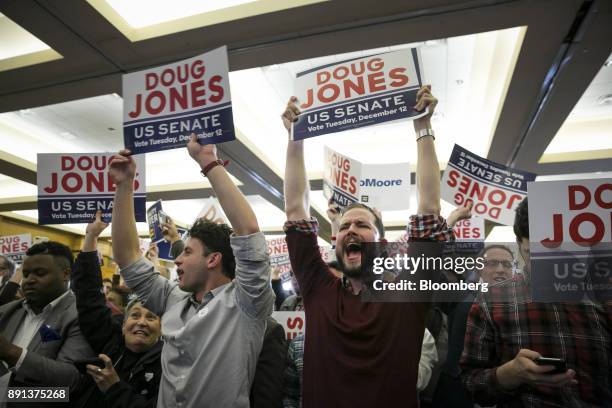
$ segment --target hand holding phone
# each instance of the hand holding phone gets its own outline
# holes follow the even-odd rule
[[[86,366],[91,364],[96,366],[102,369],[106,366],[103,360],[97,357],[93,357],[95,358],[91,358],[77,361],[73,362],[73,363],[77,369],[80,373],[85,374],[87,370]]]
[[[565,360],[557,358],[537,357],[534,361],[537,365],[542,366],[547,366],[547,365],[556,367],[555,369],[546,373],[547,374],[556,374],[565,373],[567,370],[567,366]]]

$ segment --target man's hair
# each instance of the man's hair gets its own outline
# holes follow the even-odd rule
[[[26,256],[32,256],[40,254],[46,254],[52,256],[57,266],[63,269],[67,268],[72,269],[74,261],[72,252],[68,246],[54,241],[45,241],[31,246],[26,252]]]
[[[6,256],[2,255],[0,255],[0,258],[4,259],[5,263],[5,265],[8,269],[9,273],[8,272],[8,277],[12,277],[16,269],[16,265],[14,261],[10,258]]]
[[[528,199],[526,196],[518,205],[515,211],[515,216],[513,229],[515,234],[518,239],[526,238],[529,239],[529,232],[528,209]]]
[[[101,281],[103,281],[103,283],[107,282],[112,284],[112,280],[108,278],[105,278]]]
[[[380,238],[384,238],[385,233],[383,224],[382,220],[376,212],[370,207],[366,205],[361,203],[355,202],[346,207],[342,212],[342,215],[346,214],[349,210],[357,208],[365,209],[373,215],[375,219],[375,225],[378,230],[380,234]]]
[[[190,229],[188,233],[189,237],[199,239],[205,246],[207,250],[204,255],[208,255],[213,252],[219,252],[222,256],[222,273],[230,279],[234,279],[236,266],[235,259],[230,243],[230,235],[234,232],[227,224],[218,224],[199,217]]]
[[[504,245],[500,244],[494,244],[486,246],[478,253],[477,257],[482,257],[489,251],[493,249],[500,249],[504,250],[510,254],[513,260],[514,260],[514,255],[511,249]]]

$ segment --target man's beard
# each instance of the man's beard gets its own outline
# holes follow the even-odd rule
[[[371,245],[374,243],[362,243],[365,247],[362,246],[362,250],[361,263],[357,266],[353,266],[349,267],[344,264],[343,258],[344,254],[340,250],[340,254],[336,250],[336,260],[341,268],[341,272],[348,278],[364,278],[364,268],[371,272],[366,275],[371,275],[372,265],[373,267],[373,261],[375,257],[381,256],[381,249],[379,241],[376,245]]]

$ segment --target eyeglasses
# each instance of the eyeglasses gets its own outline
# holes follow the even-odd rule
[[[500,260],[488,259],[484,261],[484,265],[491,268],[494,268],[500,265],[505,269],[512,269],[514,263],[510,261],[504,260]]]

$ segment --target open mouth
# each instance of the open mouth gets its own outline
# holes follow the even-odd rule
[[[494,279],[495,282],[502,282],[508,279],[507,278],[505,275],[497,275]]]
[[[183,277],[184,273],[184,271],[180,269],[177,269],[177,275],[179,282],[182,282]]]
[[[359,261],[361,258],[361,249],[362,247],[360,242],[358,242],[352,241],[354,242],[350,242],[345,245],[345,252],[346,258],[350,261]]]
[[[144,337],[148,337],[148,333],[146,331],[142,330],[137,330],[133,331],[133,334],[136,335],[140,335]]]

